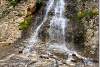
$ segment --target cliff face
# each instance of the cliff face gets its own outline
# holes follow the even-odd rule
[[[10,0],[0,0],[0,45],[4,44],[5,43],[14,43],[14,41],[18,40],[16,39],[21,37],[22,30],[19,30],[19,24],[22,23],[20,22],[24,20],[27,15],[31,15],[35,10],[35,0],[30,0],[24,1],[26,0],[20,0],[22,1],[14,0],[17,2],[14,3]]]
[[[84,1],[86,0],[78,1],[80,0],[75,1],[77,0],[67,0],[66,8],[65,15],[66,13],[66,17],[68,17],[70,21],[68,22],[68,26],[66,30],[67,30],[66,37],[66,42],[67,40],[70,44],[70,45],[74,46],[74,48],[78,51],[82,53],[82,55],[89,57],[96,58],[97,55],[98,57],[98,53],[97,52],[99,48],[98,49],[99,44],[98,46],[98,39],[99,41],[98,36],[98,26],[99,28],[98,19],[98,0],[92,1],[93,0],[89,1],[91,0]]]

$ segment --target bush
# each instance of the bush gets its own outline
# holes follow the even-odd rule
[[[94,9],[90,10],[79,11],[77,14],[78,21],[81,21],[83,18],[90,19],[98,15],[99,15],[98,11],[95,7]]]
[[[24,30],[28,29],[28,28],[32,22],[32,16],[27,16],[29,17],[25,18],[25,20],[20,23],[19,26],[19,30]]]

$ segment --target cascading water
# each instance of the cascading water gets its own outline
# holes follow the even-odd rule
[[[47,4],[46,11],[44,18],[40,25],[36,28],[34,33],[32,35],[28,40],[28,44],[29,43],[23,51],[23,53],[28,55],[32,53],[32,51],[34,43],[38,43],[36,42],[39,41],[38,35],[39,31],[44,24],[44,22],[45,24],[48,18],[48,15],[52,8],[54,14],[53,15],[50,21],[50,28],[48,29],[49,33],[49,39],[48,44],[50,44],[48,48],[48,49],[51,48],[49,49],[56,48],[62,51],[64,50],[68,55],[68,61],[67,59],[68,63],[72,58],[73,60],[72,55],[72,54],[76,54],[76,56],[80,57],[86,60],[87,62],[87,59],[77,54],[77,52],[69,50],[66,45],[67,43],[65,41],[65,28],[67,27],[67,23],[68,19],[64,17],[64,12],[65,8],[64,10],[65,3],[64,0],[49,0]],[[54,41],[54,43],[50,43],[53,41]]]
[[[58,0],[55,5],[54,11],[54,15],[51,20],[50,23],[50,27],[49,32],[50,36],[50,40],[58,40],[56,41],[61,42],[62,40],[62,43],[65,43],[65,29],[67,22],[64,16],[64,9],[65,11],[64,6],[65,5],[64,0]]]
[[[38,34],[41,27],[46,21],[48,16],[48,14],[52,7],[54,3],[54,0],[49,0],[47,4],[46,11],[44,18],[42,22],[35,30],[35,31],[28,40],[28,45],[27,46],[23,51],[23,53],[28,54],[30,54],[32,49],[34,48],[32,48],[34,43],[36,43],[39,39],[38,38]]]
[[[44,18],[41,24],[37,27],[35,31],[29,40],[29,43],[33,43],[32,44],[36,42],[38,38],[38,34],[41,27],[46,21],[48,17],[48,14],[52,7],[54,2],[54,0],[49,0],[47,4],[46,11]],[[34,40],[35,40],[35,41],[34,42]]]

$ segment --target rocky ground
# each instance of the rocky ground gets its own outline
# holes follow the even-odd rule
[[[89,66],[88,63],[84,61],[85,60],[79,57],[80,56],[75,56],[76,58],[73,58],[75,59],[71,61],[73,62],[67,61],[65,60],[68,60],[67,54],[65,53],[66,51],[56,48],[52,49],[49,49],[53,51],[48,52],[47,48],[46,50],[47,46],[46,45],[42,43],[41,47],[40,44],[35,46],[33,46],[34,51],[30,54],[24,54],[23,55],[22,50],[14,50],[16,49],[11,46],[11,48],[7,48],[6,46],[6,50],[9,50],[5,52],[5,49],[3,48],[4,51],[2,52],[6,54],[3,54],[1,55],[3,55],[1,60],[0,61],[0,67],[98,67],[98,61],[96,60],[90,60],[94,63],[89,63]],[[6,55],[7,54],[7,56],[4,56]],[[74,57],[74,55],[72,56]],[[8,54],[7,53],[8,52]]]

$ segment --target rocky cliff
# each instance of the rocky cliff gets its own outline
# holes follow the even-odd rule
[[[50,28],[49,23],[49,21],[52,19],[50,18],[54,13],[52,9],[48,14],[49,20],[48,18],[46,22],[40,29],[38,33],[39,33],[37,37],[42,41],[38,43],[32,43],[32,46],[30,46],[28,38],[30,38],[34,32],[37,27],[42,23],[46,11],[45,7],[48,0],[13,0],[0,0],[0,54],[1,52],[0,59],[0,63],[5,62],[6,62],[7,65],[11,65],[12,63],[12,61],[19,64],[13,65],[16,67],[21,64],[22,65],[21,67],[27,66],[28,67],[33,67],[31,66],[38,67],[77,67],[75,66],[84,67],[98,67],[98,56],[99,58],[98,51],[98,45],[99,47],[98,39],[99,41],[98,34],[98,29],[99,25],[98,18],[99,13],[98,12],[98,0],[65,0],[65,9],[64,14],[66,19],[68,19],[67,26],[65,30],[65,40],[67,44],[66,45],[67,48],[70,49],[70,52],[68,51],[66,51],[65,47],[62,47],[58,45],[52,44],[56,42],[56,40],[54,40],[50,43],[47,43],[49,39],[48,40],[49,36],[47,32],[48,28]],[[24,52],[25,47],[27,52],[28,51],[27,48],[29,49],[30,47],[30,51],[32,51],[34,52],[28,55],[30,56],[26,56],[26,54],[24,54],[25,50]],[[70,56],[74,57],[73,58],[73,60],[69,61]],[[77,52],[75,55],[73,51],[71,52],[72,49]],[[84,59],[84,57],[89,58],[89,60]],[[51,45],[51,49],[47,47]],[[6,64],[1,64],[1,66],[4,66]],[[31,40],[32,42],[34,38],[31,38]],[[88,65],[88,63],[89,62],[92,64]],[[55,4],[57,0],[55,0],[54,2]],[[26,46],[29,45],[29,47]]]
[[[10,0],[1,0],[0,3],[1,3],[0,6],[0,45],[6,43],[14,43],[14,40],[15,42],[18,38],[22,38],[21,37],[22,30],[19,29],[19,24],[20,26],[21,22],[25,20],[27,16],[32,15],[33,12],[34,14],[35,8],[35,0],[18,0],[20,1],[16,0],[14,2]]]

